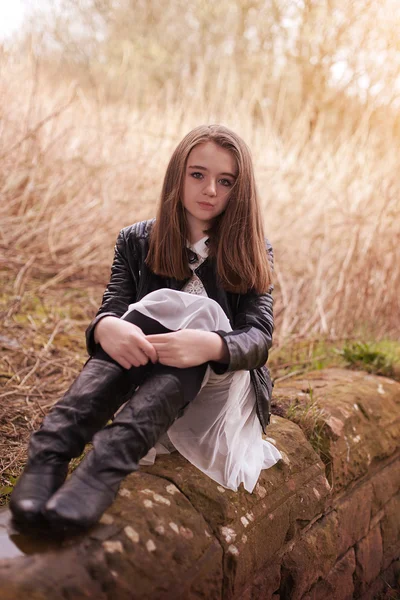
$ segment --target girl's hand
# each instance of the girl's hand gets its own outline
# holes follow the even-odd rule
[[[218,361],[225,360],[228,362],[228,351],[226,345],[220,336],[216,333],[199,330],[189,329],[185,329],[171,333],[148,335],[145,338],[153,345],[157,352],[159,363],[169,366],[181,368],[186,368],[199,365],[212,360]]]
[[[141,365],[146,365],[150,359],[153,363],[157,363],[157,354],[155,349],[139,327],[133,324],[115,317],[109,316],[100,320],[95,329],[95,341],[98,342],[106,353],[123,367],[128,369],[132,366],[137,367]]]

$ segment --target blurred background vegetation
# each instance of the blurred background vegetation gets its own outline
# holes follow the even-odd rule
[[[201,123],[221,122],[237,130],[252,148],[264,210],[266,230],[276,249],[276,311],[279,339],[294,335],[347,335],[367,331],[377,336],[398,334],[400,307],[399,215],[400,63],[400,7],[395,0],[325,0],[236,0],[227,2],[138,0],[61,0],[49,4],[42,0],[13,44],[4,45],[1,55],[1,132],[0,137],[1,241],[3,251],[22,269],[31,258],[30,276],[42,278],[42,290],[63,281],[83,278],[105,283],[118,227],[154,215],[164,170],[173,147],[188,130]]]
[[[7,429],[2,472],[11,474],[20,459],[21,426],[31,431],[80,367],[84,358],[83,330],[96,311],[108,278],[116,235],[122,226],[154,216],[164,171],[172,151],[183,135],[198,124],[220,122],[237,131],[252,149],[267,232],[276,254],[275,289],[276,342],[271,356],[272,366],[298,370],[307,365],[324,367],[331,343],[352,348],[354,339],[375,356],[381,352],[399,357],[400,275],[400,114],[400,4],[395,0],[224,0],[218,2],[171,0],[43,0],[34,4],[18,34],[0,44],[0,251],[2,320],[0,378],[4,382],[2,422]],[[351,361],[347,352],[339,351],[334,359]],[[6,450],[16,443],[10,463]]]

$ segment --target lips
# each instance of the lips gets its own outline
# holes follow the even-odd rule
[[[210,209],[214,207],[212,204],[205,202],[198,202],[199,206],[206,208],[210,208]]]

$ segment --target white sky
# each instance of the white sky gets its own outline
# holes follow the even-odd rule
[[[0,0],[0,40],[11,37],[19,28],[27,11],[29,0]]]

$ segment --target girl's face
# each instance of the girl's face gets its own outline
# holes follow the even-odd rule
[[[204,236],[202,232],[210,227],[214,219],[224,211],[229,200],[229,195],[237,176],[237,167],[235,158],[229,151],[211,142],[206,142],[193,148],[188,157],[184,178],[183,197],[183,202],[193,244]]]

